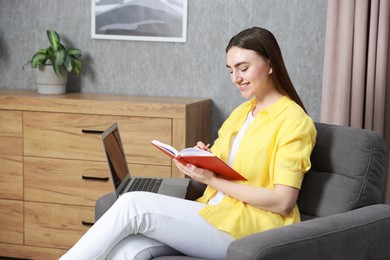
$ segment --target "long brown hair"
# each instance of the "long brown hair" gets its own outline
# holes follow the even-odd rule
[[[268,30],[258,27],[254,27],[245,30],[239,33],[230,40],[226,48],[226,53],[234,46],[244,49],[255,51],[258,54],[268,60],[272,68],[272,72],[271,76],[278,91],[292,99],[306,112],[306,110],[291,81],[284,62],[280,48],[274,35]]]

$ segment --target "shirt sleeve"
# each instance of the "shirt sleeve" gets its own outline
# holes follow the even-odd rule
[[[294,187],[300,189],[303,179],[305,173],[310,169],[311,165],[310,156],[316,141],[316,130],[313,121],[309,118],[304,118],[287,124],[280,132],[278,140],[278,148],[275,159],[274,178],[274,184],[281,184]]]

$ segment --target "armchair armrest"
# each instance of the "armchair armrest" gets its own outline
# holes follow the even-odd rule
[[[349,259],[353,260],[360,259],[381,259],[390,258],[390,247],[387,245],[390,240],[390,205],[377,204],[339,214],[321,218],[314,219],[291,225],[254,234],[237,240],[232,242],[228,249],[227,255],[227,259],[238,259],[242,260],[253,259],[288,259],[292,260],[313,259],[319,260],[338,259]]]
[[[105,194],[99,198],[96,202],[95,207],[95,222],[114,204],[117,199],[115,192],[113,192]]]

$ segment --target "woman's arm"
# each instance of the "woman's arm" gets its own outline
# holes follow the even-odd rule
[[[225,194],[235,198],[253,206],[258,208],[280,214],[285,216],[289,214],[293,209],[296,203],[298,197],[299,191],[297,188],[292,187],[284,185],[280,185],[276,184],[273,188],[265,188],[238,183],[227,180],[220,178],[216,177],[211,179],[211,183],[209,185],[213,188],[222,192]]]
[[[254,186],[238,183],[217,177],[214,173],[208,170],[200,168],[190,164],[184,165],[176,160],[174,160],[177,167],[185,174],[197,181],[208,185],[211,187],[239,200],[258,208],[283,215],[288,215],[294,207],[298,198],[299,190],[296,188],[284,185],[276,185],[271,189]]]

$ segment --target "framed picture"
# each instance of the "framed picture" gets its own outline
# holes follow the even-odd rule
[[[97,39],[129,40],[142,41],[179,42],[186,42],[187,36],[187,18],[188,0],[92,0],[91,29],[91,37]]]

